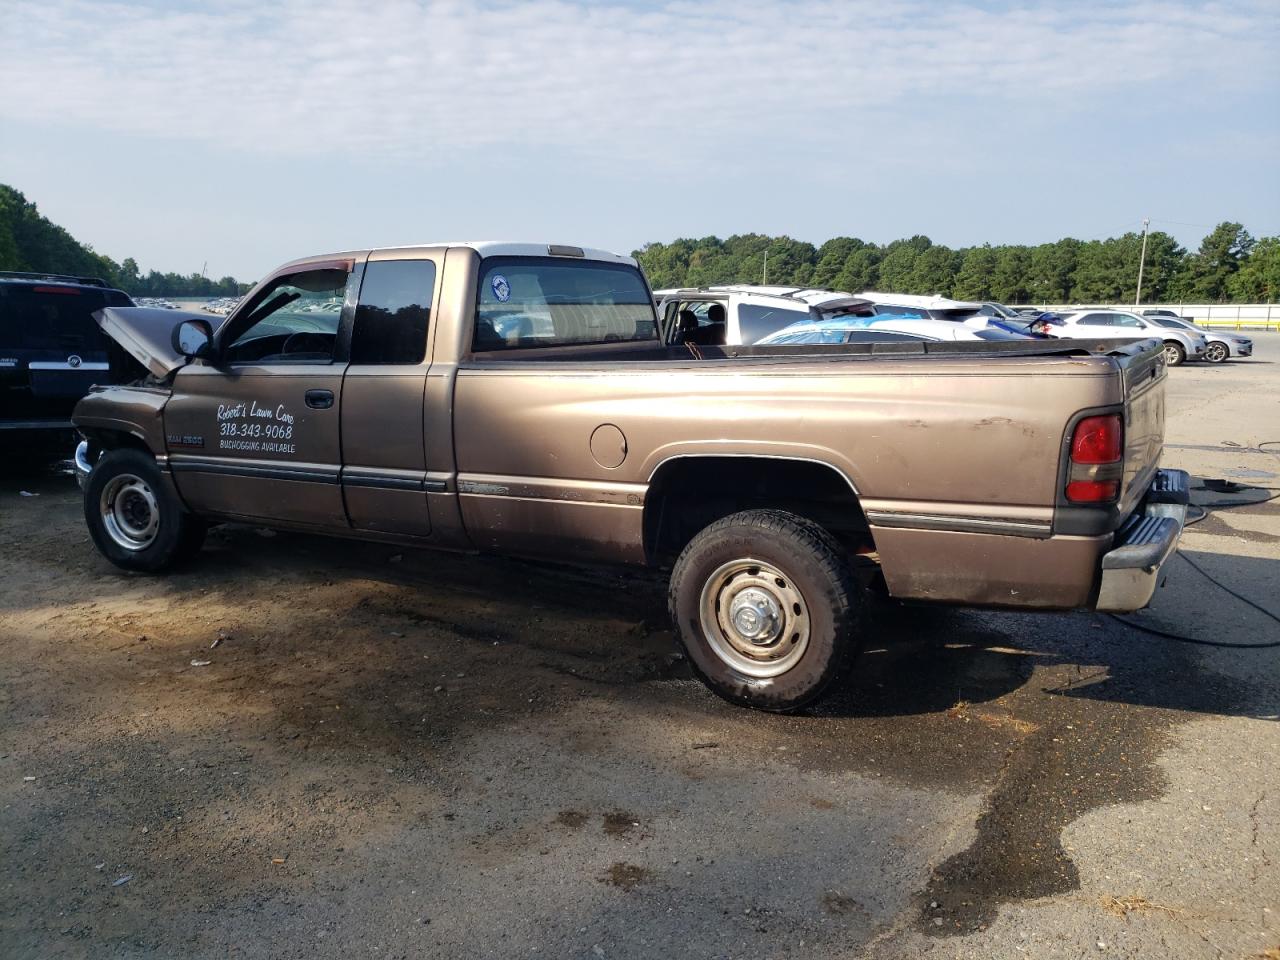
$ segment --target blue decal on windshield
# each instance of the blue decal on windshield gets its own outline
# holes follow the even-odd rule
[[[510,286],[506,278],[502,275],[495,275],[491,281],[491,287],[497,300],[504,303],[510,301],[511,291]]]

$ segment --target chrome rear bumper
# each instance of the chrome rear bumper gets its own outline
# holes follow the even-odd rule
[[[1184,470],[1159,470],[1142,503],[1117,533],[1112,549],[1103,555],[1101,563],[1101,580],[1096,609],[1111,612],[1133,612],[1149,604],[1157,588],[1163,581],[1162,572],[1165,564],[1176,550],[1185,524],[1189,500],[1190,478]]]

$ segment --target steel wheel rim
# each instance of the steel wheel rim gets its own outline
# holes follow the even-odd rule
[[[701,629],[708,644],[719,658],[738,672],[756,678],[776,677],[793,668],[803,656],[810,639],[810,617],[806,601],[789,576],[772,564],[752,558],[743,558],[722,564],[705,581],[700,597],[699,612]]]
[[[133,552],[144,550],[154,542],[160,526],[159,505],[154,493],[145,481],[133,474],[121,474],[112,478],[104,485],[99,504],[103,527],[114,544],[126,550]]]
[[[1226,359],[1227,353],[1225,345],[1216,342],[1208,345],[1205,352],[1205,358],[1213,362],[1220,362]]]

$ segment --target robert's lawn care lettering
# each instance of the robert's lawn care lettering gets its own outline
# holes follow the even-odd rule
[[[217,411],[217,418],[219,425],[219,448],[226,450],[286,454],[293,454],[297,451],[294,442],[294,415],[288,412],[285,405],[281,404],[273,408],[259,405],[256,400],[234,404],[220,404]]]

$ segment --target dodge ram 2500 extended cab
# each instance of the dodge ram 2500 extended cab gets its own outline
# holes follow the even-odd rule
[[[795,709],[821,696],[874,627],[859,616],[869,584],[899,598],[973,605],[1134,610],[1149,602],[1186,519],[1187,475],[1158,469],[1163,437],[1165,365],[1158,344],[1072,341],[863,343],[833,347],[700,347],[662,343],[647,282],[633,259],[574,247],[503,243],[459,243],[347,253],[295,261],[272,273],[223,321],[140,308],[101,310],[98,321],[146,370],[135,384],[94,389],[75,409],[87,525],[100,552],[126,570],[158,571],[198,550],[208,521],[225,520],[446,548],[612,563],[671,565],[669,603],[676,630],[695,669],[715,691],[736,702],[772,710]]]

